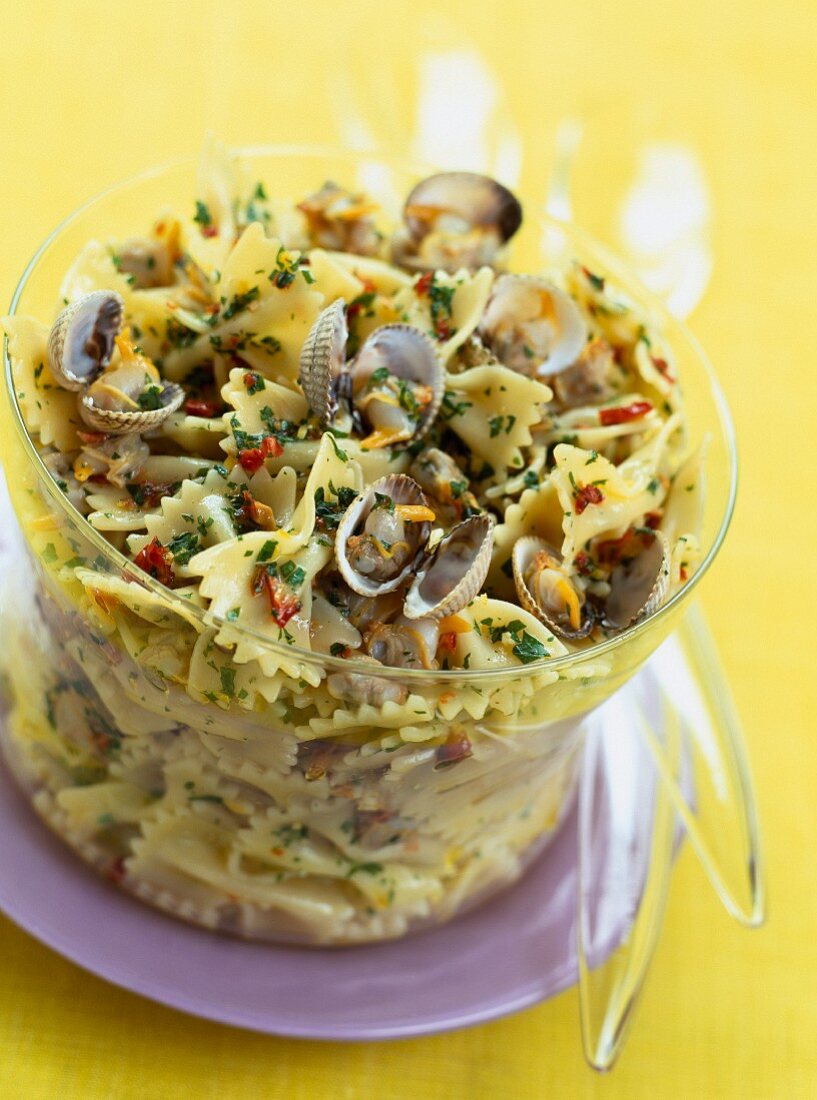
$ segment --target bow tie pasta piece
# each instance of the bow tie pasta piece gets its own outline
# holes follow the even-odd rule
[[[190,559],[206,547],[235,538],[237,533],[230,498],[225,495],[227,483],[222,473],[214,469],[209,471],[202,482],[184,480],[176,494],[163,497],[160,504],[160,510],[145,517],[146,535],[132,535],[128,541],[129,550],[134,556],[141,552],[154,538],[173,554],[173,571],[176,578],[192,576],[189,566]]]
[[[297,659],[289,660],[285,653],[276,654],[252,638],[256,635],[310,650],[311,581],[332,557],[331,546],[316,537],[293,549],[282,546],[279,532],[252,532],[246,535],[207,549],[191,560],[191,571],[202,578],[200,588],[202,595],[210,601],[208,620],[221,620],[216,640],[222,646],[235,646],[234,661],[241,664],[255,659],[267,677],[282,671],[291,676],[305,675]]]
[[[643,469],[631,470],[629,475],[595,452],[590,452],[565,444],[559,444],[554,451],[556,467],[551,475],[564,513],[562,554],[566,564],[571,564],[575,556],[591,540],[602,534],[615,538],[647,513],[660,507],[666,494],[667,484],[665,480]]]
[[[234,208],[238,193],[238,183],[234,160],[225,146],[211,133],[206,138],[198,168],[196,206],[193,225],[190,229],[185,243],[188,252],[198,267],[209,276],[223,267],[236,233]]]
[[[664,422],[651,402],[646,400],[642,394],[632,393],[618,399],[615,407],[587,406],[550,414],[546,428],[538,434],[539,441],[546,445],[562,442],[569,442],[583,449],[601,451],[623,437],[655,432]]]
[[[156,437],[169,440],[187,454],[196,454],[218,462],[223,457],[223,449],[220,445],[228,430],[223,416],[209,417],[190,415],[182,411],[171,414],[156,430]]]
[[[392,264],[373,258],[350,253],[328,251],[323,254],[356,278],[361,285],[361,290],[366,286],[373,288],[380,295],[386,297],[394,296],[398,291],[412,287],[414,278]],[[313,260],[319,250],[315,249],[309,254]]]
[[[313,287],[308,269],[299,267],[300,253],[286,251],[279,239],[266,237],[263,226],[255,221],[245,229],[230,252],[213,288],[214,305],[205,313],[191,317],[189,313],[177,311],[177,320],[199,334],[190,342],[171,350],[164,359],[164,373],[167,378],[180,382],[198,364],[211,357],[213,351],[236,351],[255,370],[267,376],[278,375],[294,380],[297,376],[301,346],[324,301],[323,295]]]
[[[16,395],[28,429],[39,434],[40,442],[46,446],[53,445],[61,451],[71,451],[78,446],[76,431],[82,424],[78,415],[75,395],[57,385],[49,368],[47,357],[48,327],[31,318],[16,316],[3,318],[0,322],[8,337],[8,349]]]
[[[562,642],[541,622],[529,613],[515,604],[481,595],[458,614],[472,629],[456,634],[456,647],[453,654],[452,666],[470,669],[495,669],[526,664],[547,657],[557,657],[569,652]]]
[[[445,394],[440,415],[445,424],[463,440],[472,452],[497,472],[524,467],[524,459],[520,448],[529,446],[532,442],[531,427],[542,420],[542,406],[552,399],[552,392],[547,385],[498,365],[483,365],[447,377]]]
[[[476,329],[481,319],[491,291],[494,275],[492,268],[484,267],[473,274],[463,270],[451,275],[441,271],[417,279],[411,288],[398,292],[393,300],[403,320],[429,334],[439,343],[439,357],[445,364]]]
[[[237,427],[244,433],[251,435],[267,434],[280,427],[283,421],[293,426],[302,424],[308,418],[308,405],[300,389],[267,380],[257,372],[236,368],[230,371],[228,382],[221,388],[222,399],[235,411],[235,415],[225,414],[224,423],[227,430]],[[229,453],[236,453],[235,432],[232,437],[223,440],[222,448]]]

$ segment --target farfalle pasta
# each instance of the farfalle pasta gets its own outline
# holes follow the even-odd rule
[[[651,616],[689,579],[699,562],[704,448],[690,452],[673,354],[648,312],[579,262],[540,274],[508,273],[508,247],[523,218],[518,200],[499,183],[469,173],[443,173],[415,186],[395,227],[365,193],[316,179],[312,195],[278,194],[210,140],[188,211],[162,211],[147,235],[89,241],[61,280],[57,317],[4,319],[15,395],[26,428],[68,509],[68,527],[53,522],[38,495],[15,501],[41,569],[37,610],[59,654],[47,668],[21,634],[30,667],[16,671],[8,754],[42,814],[85,856],[138,895],[188,920],[251,936],[330,944],[388,938],[450,915],[512,879],[552,834],[568,808],[582,732],[574,717],[604,697],[617,673],[605,643]]]

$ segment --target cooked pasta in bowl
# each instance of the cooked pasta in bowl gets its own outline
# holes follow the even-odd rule
[[[2,740],[6,759],[39,813],[86,859],[134,894],[188,921],[250,937],[329,945],[388,939],[449,918],[514,880],[554,834],[572,803],[585,716],[633,673],[668,632],[724,536],[735,492],[730,421],[709,368],[691,338],[596,246],[566,224],[525,217],[518,197],[496,181],[469,172],[420,173],[379,159],[312,150],[249,150],[235,157],[211,141],[197,173],[187,161],[148,173],[95,199],[56,230],[29,265],[5,320],[8,391],[5,474],[26,547],[4,628],[11,707]]]

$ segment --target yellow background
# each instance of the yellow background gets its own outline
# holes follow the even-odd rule
[[[197,149],[208,127],[233,144],[275,141],[338,141],[338,109],[332,75],[344,70],[364,87],[362,103],[382,145],[399,150],[415,91],[417,50],[430,43],[467,40],[499,75],[526,149],[522,193],[541,187],[550,167],[555,123],[567,115],[585,117],[587,133],[576,171],[578,220],[609,239],[612,203],[632,173],[635,144],[647,138],[687,142],[704,164],[714,209],[714,278],[691,323],[720,370],[735,415],[742,454],[742,485],[735,524],[701,597],[746,725],[770,865],[771,920],[761,932],[742,932],[720,909],[688,850],[675,874],[666,926],[632,1038],[612,1077],[597,1079],[582,1065],[575,991],[521,1015],[468,1032],[386,1045],[322,1045],[260,1037],[187,1018],[106,985],[59,958],[0,917],[0,1097],[321,1097],[534,1098],[547,1096],[706,1097],[793,1097],[817,1094],[817,657],[814,549],[817,540],[815,462],[817,259],[817,12],[813,1],[687,0],[683,3],[417,0],[153,3],[0,1],[0,138],[0,296],[5,302],[34,247],[62,216],[90,193],[143,167]]]

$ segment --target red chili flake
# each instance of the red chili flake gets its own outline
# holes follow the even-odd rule
[[[451,334],[451,328],[448,320],[441,318],[437,318],[434,326],[435,330],[435,334],[439,340],[446,340],[450,338]]]
[[[639,418],[652,411],[653,407],[651,403],[644,401],[638,401],[626,406],[604,409],[599,410],[599,421],[602,426],[610,426],[625,423]]]
[[[76,434],[82,442],[89,446],[96,446],[101,444],[106,441],[108,437],[106,433],[100,432],[90,432],[77,430]]]
[[[652,356],[652,362],[655,367],[670,384],[674,384],[676,380],[674,376],[671,375],[669,365],[665,359]]]
[[[438,648],[443,650],[452,651],[456,650],[457,640],[457,636],[456,632],[452,631],[440,635],[438,644]]]
[[[223,407],[221,402],[202,399],[188,398],[185,403],[185,410],[189,415],[209,418],[216,417],[221,411]]]
[[[598,487],[594,485],[587,485],[581,487],[575,495],[576,511],[577,514],[581,515],[588,505],[601,503],[604,499],[604,495]]]
[[[464,732],[452,732],[448,737],[445,743],[437,747],[435,754],[436,758],[436,767],[452,764],[472,756],[472,750],[470,740]]]
[[[238,456],[238,460],[243,469],[251,473],[257,472],[268,457],[279,457],[283,452],[283,447],[275,437],[267,436],[258,447],[241,451]]]
[[[201,231],[202,235],[206,238],[212,238],[218,236],[218,227],[211,225],[202,227]]]
[[[254,595],[258,595],[265,591],[269,600],[272,616],[277,625],[282,628],[301,609],[301,603],[295,595],[288,591],[285,585],[262,566],[257,568],[251,580],[251,589]]]
[[[434,279],[434,272],[427,272],[419,278],[414,287],[415,293],[419,296],[428,294]]]
[[[645,514],[645,526],[646,526],[654,530],[660,526],[663,514],[663,510],[655,510],[657,511],[652,511]]]
[[[171,586],[175,579],[172,565],[173,561],[173,554],[155,537],[134,557],[134,564],[166,586]]]
[[[579,574],[583,576],[588,576],[592,575],[593,569],[593,563],[586,551],[581,551],[575,555],[574,564]]]
[[[686,581],[688,578],[688,574],[686,568],[681,565],[679,575],[681,581]]]

